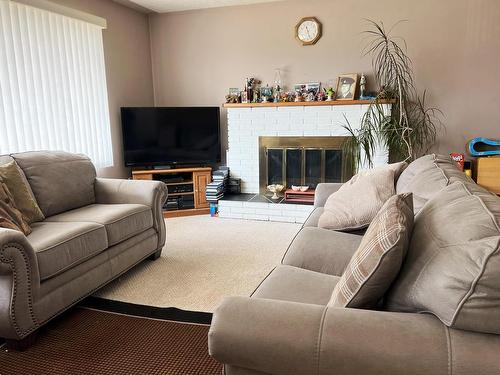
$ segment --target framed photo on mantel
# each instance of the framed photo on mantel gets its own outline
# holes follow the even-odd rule
[[[354,100],[357,91],[358,81],[358,74],[352,73],[354,74],[344,74],[339,76],[337,81],[336,94],[336,100]]]

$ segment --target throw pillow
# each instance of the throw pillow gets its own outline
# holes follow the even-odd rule
[[[23,216],[25,221],[29,224],[34,222],[43,221],[45,218],[36,200],[29,184],[23,172],[16,163],[15,160],[6,164],[0,165],[0,179],[2,179],[13,196],[15,204]]]
[[[382,206],[389,198],[395,194],[394,171],[390,167],[359,172],[347,182],[341,186],[339,190],[332,194],[327,200],[324,207],[324,211],[320,217],[318,223],[318,227],[332,230],[349,231],[362,229],[368,226]]]
[[[412,197],[411,193],[393,196],[387,201],[371,223],[358,248],[333,291],[329,305],[335,307],[368,308],[374,307],[387,291],[399,272],[408,248],[414,219]]]
[[[13,197],[6,184],[0,181],[0,227],[10,229],[17,230],[22,232],[26,235],[31,234],[31,229],[28,224],[24,219],[21,213],[17,208],[14,201]]]

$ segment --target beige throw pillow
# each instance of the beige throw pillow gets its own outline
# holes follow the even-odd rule
[[[412,194],[406,193],[401,195],[395,195],[387,201],[371,223],[358,248],[333,291],[329,306],[357,308],[370,308],[375,306],[389,288],[399,272],[408,248],[414,220]]]
[[[349,181],[342,185],[340,189],[331,195],[326,201],[323,214],[319,217],[318,226],[322,228],[341,231],[349,231],[362,229],[368,226],[383,205],[389,198],[395,194],[395,188],[394,179],[395,173],[393,169],[385,167],[361,172],[352,177]]]
[[[6,184],[0,180],[0,227],[10,229],[17,230],[22,232],[26,235],[31,234],[31,229],[28,224],[24,219],[21,213],[17,208],[14,201],[13,197]]]
[[[26,178],[23,172],[16,163],[15,160],[6,164],[0,165],[0,179],[2,179],[13,196],[15,204],[23,216],[25,221],[29,224],[34,222],[43,221],[45,218],[37,202]]]

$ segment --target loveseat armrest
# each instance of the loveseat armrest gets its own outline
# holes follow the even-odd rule
[[[318,184],[315,191],[314,205],[315,209],[317,207],[324,207],[326,201],[330,195],[340,189],[340,187],[344,184],[340,183],[321,183],[319,184]]]
[[[419,374],[438,375],[449,373],[448,330],[438,319],[429,315],[409,314],[340,308],[265,299],[240,297],[231,297],[224,300],[215,312],[209,334],[209,353],[218,361],[230,365],[270,374],[321,375],[331,374],[342,375],[362,374],[366,375],[385,374],[396,374],[415,375]]]
[[[158,181],[136,180],[98,178],[97,178],[96,177],[95,185],[96,203],[103,204],[142,204],[151,207],[153,215],[153,223],[159,237],[158,245],[157,249],[161,249],[165,243],[166,237],[166,230],[163,215],[163,206],[167,198],[167,186],[162,182]]]
[[[36,318],[34,308],[34,303],[35,295],[39,289],[40,283],[38,264],[35,252],[24,234],[18,231],[2,228],[0,228],[0,337],[8,339],[18,340],[24,338],[40,326]]]

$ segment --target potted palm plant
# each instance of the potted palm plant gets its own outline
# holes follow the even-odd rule
[[[411,161],[425,153],[435,144],[438,131],[441,126],[440,116],[441,110],[426,105],[426,91],[419,95],[414,85],[414,79],[411,60],[407,54],[406,42],[402,39],[392,37],[391,33],[394,27],[387,31],[382,23],[378,24],[370,20],[370,29],[364,32],[368,37],[368,42],[363,54],[371,56],[375,79],[380,91],[372,101],[363,117],[359,128],[353,128],[347,120],[344,126],[351,136],[344,146],[344,150],[355,168],[364,163],[371,166],[377,146],[383,146],[389,150],[389,157],[391,161]],[[383,103],[391,99],[392,107],[390,116],[384,109]]]

